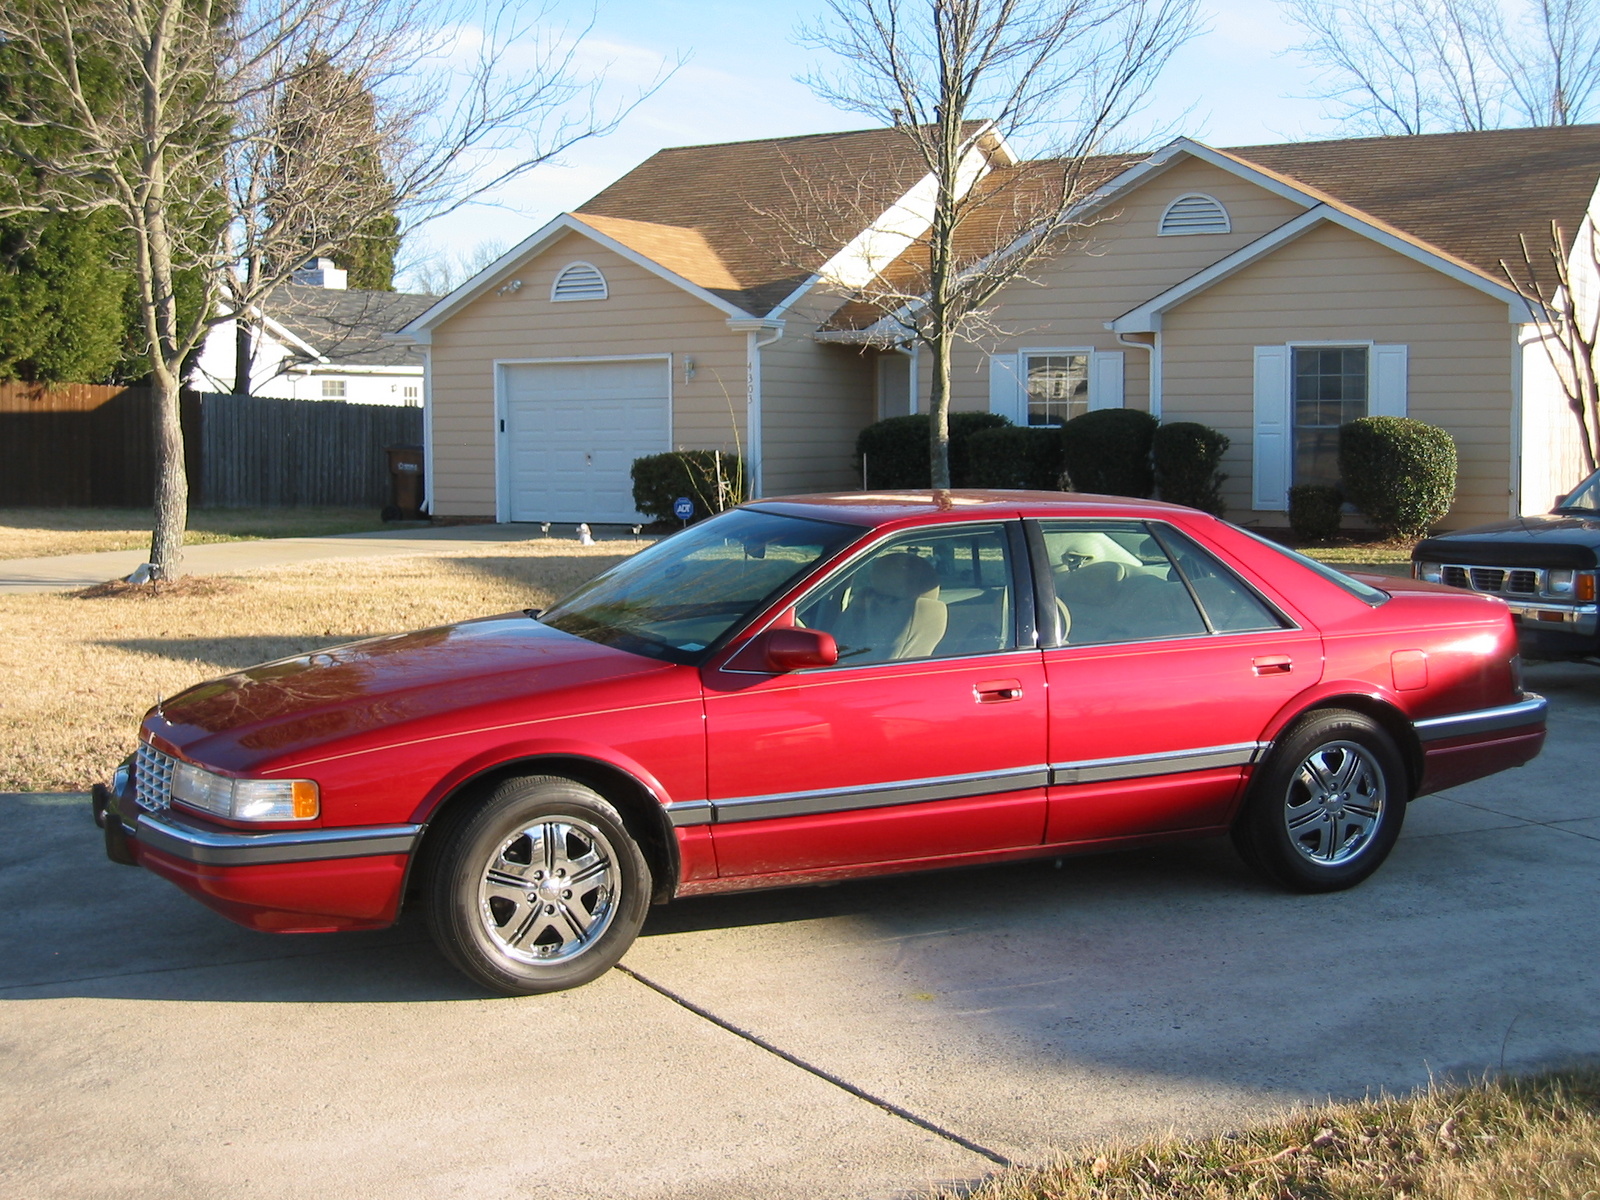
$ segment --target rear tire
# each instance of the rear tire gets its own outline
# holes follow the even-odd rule
[[[651,891],[650,869],[615,808],[592,789],[563,777],[541,776],[508,778],[490,791],[475,808],[441,834],[443,839],[424,866],[424,908],[430,932],[443,955],[464,974],[488,989],[506,995],[531,995],[581,986],[613,967],[633,942],[648,910]]]
[[[1323,710],[1306,715],[1280,739],[1253,777],[1244,807],[1232,830],[1234,844],[1248,864],[1265,878],[1289,890],[1308,894],[1352,888],[1376,871],[1393,848],[1402,828],[1409,787],[1403,760],[1391,737],[1369,717],[1348,710]]]

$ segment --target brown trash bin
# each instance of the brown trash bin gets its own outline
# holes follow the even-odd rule
[[[393,445],[385,448],[388,459],[391,487],[389,504],[380,512],[384,521],[426,519],[422,509],[425,494],[424,461],[424,448],[420,445]]]

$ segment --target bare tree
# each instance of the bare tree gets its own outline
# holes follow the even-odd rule
[[[1578,123],[1590,118],[1600,103],[1600,0],[1516,0],[1514,16],[1500,0],[1283,0],[1288,18],[1305,30],[1309,38],[1298,48],[1322,73],[1322,98],[1333,104],[1340,119],[1361,133],[1388,135],[1497,128],[1508,125],[1546,126]]]
[[[502,239],[488,239],[463,250],[434,250],[417,254],[401,264],[397,272],[406,285],[404,290],[433,295],[447,294],[503,256],[511,246]]]
[[[1500,264],[1503,274],[1534,311],[1546,317],[1539,325],[1540,342],[1578,424],[1586,472],[1594,472],[1600,463],[1600,240],[1593,217],[1583,220],[1577,237],[1569,242],[1562,228],[1552,221],[1549,239],[1538,251],[1531,250],[1526,237],[1519,237],[1522,254],[1520,262]]]
[[[0,143],[44,180],[36,191],[0,190],[0,213],[111,210],[127,229],[155,400],[157,479],[150,563],[154,580],[177,575],[189,500],[178,405],[184,365],[213,325],[250,311],[297,267],[392,211],[410,226],[457,208],[575,144],[612,129],[630,106],[600,111],[598,84],[576,71],[578,40],[561,30],[540,34],[543,11],[422,5],[419,0],[0,0],[7,87],[0,101]],[[308,78],[332,69],[342,86],[322,89],[327,120],[346,134],[323,139],[325,161],[305,160],[305,138],[290,144],[286,114],[303,113]],[[343,167],[355,159],[380,162],[386,187],[356,186]],[[184,286],[198,293],[197,303],[178,303]],[[285,154],[299,154],[293,170],[284,170]]]
[[[881,240],[879,251],[895,259],[866,283],[858,298],[899,327],[900,339],[929,349],[933,374],[929,405],[931,480],[936,489],[950,486],[948,419],[952,355],[955,344],[993,331],[987,307],[997,292],[1047,255],[1057,253],[1082,221],[1082,204],[1101,178],[1098,157],[1118,130],[1141,108],[1158,73],[1176,48],[1196,32],[1196,0],[828,0],[831,19],[801,34],[808,44],[837,54],[843,65],[807,81],[823,99],[903,132],[934,183],[928,232],[910,247],[892,237]],[[995,137],[1048,141],[1054,156],[1022,170],[989,171],[977,143]],[[817,210],[849,212],[848,198],[818,197]]]

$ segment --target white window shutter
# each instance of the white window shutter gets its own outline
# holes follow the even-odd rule
[[[1027,414],[1025,406],[1025,392],[1019,373],[1018,355],[1013,352],[991,355],[989,359],[989,412],[1001,415],[1018,424],[1027,424]]]
[[[1094,352],[1091,356],[1091,372],[1089,392],[1089,410],[1124,407],[1124,362],[1125,356],[1123,352]]]
[[[1408,397],[1408,345],[1376,345],[1372,346],[1371,385],[1369,416],[1407,417]]]
[[[1287,511],[1291,461],[1291,413],[1289,379],[1289,349],[1285,346],[1259,346],[1254,348],[1254,418],[1252,507],[1259,511]]]

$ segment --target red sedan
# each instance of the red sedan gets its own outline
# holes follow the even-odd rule
[[[801,497],[752,503],[675,535],[620,564],[542,614],[531,610],[352,644],[241,671],[163,701],[145,717],[137,752],[94,797],[111,858],[144,866],[249,928],[286,932],[375,928],[395,922],[404,901],[420,905],[444,954],[482,986],[513,995],[577,986],[616,963],[653,903],[681,896],[1059,855],[1229,832],[1251,866],[1282,887],[1309,893],[1351,887],[1376,870],[1394,845],[1411,798],[1530,761],[1545,740],[1545,700],[1521,690],[1513,622],[1503,602],[1421,582],[1354,579],[1205,514],[1159,503],[1057,493],[922,493]]]

